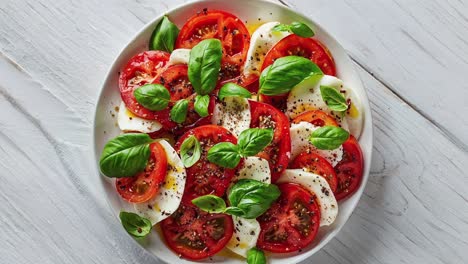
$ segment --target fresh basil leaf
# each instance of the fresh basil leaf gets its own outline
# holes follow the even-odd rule
[[[305,24],[301,22],[292,22],[290,26],[290,30],[295,34],[301,37],[308,38],[314,36],[314,32],[310,27]]]
[[[227,214],[236,216],[241,217],[246,214],[245,213],[242,209],[235,207],[230,207],[232,206],[228,207],[227,207],[225,211],[223,212]]]
[[[149,42],[149,50],[160,50],[169,52],[169,53],[173,51],[175,42],[179,34],[179,30],[176,25],[169,20],[167,16],[164,16],[158,24],[153,32]]]
[[[318,130],[313,131],[309,139],[312,144],[319,149],[328,150],[332,150],[337,148],[345,142],[349,137],[349,132],[342,128],[333,126],[326,126],[316,129]]]
[[[221,198],[217,196],[213,195],[205,195],[196,198],[192,200],[192,203],[198,207],[202,210],[211,213],[222,213],[226,210],[226,205],[225,201]]]
[[[246,98],[251,98],[251,93],[246,89],[234,83],[225,83],[227,84],[223,85],[219,91],[218,96],[219,100],[223,100],[225,97],[230,96],[236,96]]]
[[[339,91],[332,87],[321,85],[320,88],[321,95],[323,100],[332,111],[342,112],[347,110],[348,106],[345,99],[344,95],[339,92]]]
[[[209,94],[216,86],[221,65],[222,49],[221,42],[217,39],[205,39],[192,48],[190,52],[190,57],[188,67],[188,77],[197,94],[204,95]]]
[[[232,143],[228,142],[222,142],[215,145],[209,149],[208,153],[207,158],[210,162],[223,167],[230,168],[235,168],[239,164],[241,157],[239,151],[238,146]]]
[[[133,177],[135,174],[144,170],[150,156],[150,151],[149,144],[153,141],[147,134],[139,133],[129,133],[120,135],[109,141],[105,146],[101,155],[99,164],[101,172],[108,177]]]
[[[144,237],[148,235],[151,231],[152,230],[152,226],[151,221],[134,213],[121,211],[119,215],[122,224],[126,231],[131,235],[135,237]]]
[[[290,25],[284,24],[279,24],[275,26],[274,26],[272,30],[273,31],[291,31],[291,29]]]
[[[193,135],[191,135],[182,142],[180,149],[180,153],[182,161],[185,167],[190,167],[194,165],[200,158],[201,154],[201,147],[199,142],[197,138]]]
[[[159,84],[146,84],[134,90],[134,95],[138,103],[139,103],[144,107],[150,110],[157,111],[163,110],[163,109],[167,108],[168,104],[170,101],[170,94],[168,90],[163,86]]]
[[[228,194],[228,198],[231,206],[236,207],[240,209],[246,213],[240,217],[248,219],[253,219],[261,215],[269,209],[271,205],[281,194],[279,189],[276,185],[263,183],[262,182],[250,179],[241,179],[234,185],[229,189]]]
[[[245,157],[249,156],[253,156],[261,152],[264,148],[270,144],[273,138],[274,133],[272,129],[251,128],[241,132],[238,139],[238,145],[240,154]]]
[[[172,120],[177,123],[183,123],[186,119],[187,114],[188,110],[188,106],[189,102],[187,99],[178,100],[171,110],[170,113],[171,120]]]
[[[208,95],[197,95],[195,98],[194,106],[195,110],[201,117],[205,117],[209,115],[208,107],[209,107],[210,100],[210,96]]]
[[[323,73],[317,65],[307,58],[296,56],[287,56],[278,59],[271,65],[262,71],[260,78],[260,84],[259,93],[271,96],[276,95],[284,94],[290,91],[292,88],[306,79],[316,75],[323,75]]]
[[[265,255],[263,251],[254,247],[254,248],[249,249],[247,252],[247,263],[250,264],[267,264]]]

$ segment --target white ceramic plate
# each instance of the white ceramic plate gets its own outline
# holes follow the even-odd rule
[[[188,18],[204,8],[222,10],[233,13],[245,22],[255,24],[273,21],[279,21],[283,23],[289,23],[293,21],[301,21],[306,23],[314,29],[317,38],[328,47],[335,59],[338,77],[342,79],[348,86],[353,88],[362,103],[365,110],[364,115],[364,126],[359,141],[364,155],[365,165],[363,182],[357,192],[351,197],[339,204],[339,213],[334,225],[327,227],[321,227],[314,243],[300,253],[288,254],[267,254],[269,263],[297,263],[311,256],[331,240],[343,226],[356,206],[361,196],[369,176],[372,145],[372,123],[369,102],[365,91],[351,61],[341,46],[322,28],[309,18],[282,5],[262,0],[235,0],[229,1],[211,0],[189,3],[171,10],[166,13],[172,21],[181,27]],[[120,133],[116,118],[111,116],[113,112],[116,117],[115,108],[121,102],[118,84],[118,73],[128,60],[134,55],[147,49],[148,41],[153,30],[164,14],[161,14],[143,28],[127,45],[116,59],[106,77],[97,105],[95,116],[94,136],[96,165],[98,164],[100,154],[106,142]],[[181,259],[166,246],[158,232],[153,232],[148,238],[142,241],[138,241],[144,248],[165,262],[170,263],[193,263],[193,262]],[[115,189],[114,181],[101,175],[100,180],[103,186],[113,211],[117,217],[118,213],[129,206],[120,198]],[[211,259],[203,261],[210,263],[246,263],[245,260],[225,250]]]

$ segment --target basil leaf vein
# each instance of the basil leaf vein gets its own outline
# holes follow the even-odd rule
[[[149,50],[160,50],[170,52],[174,51],[174,45],[179,33],[179,30],[176,25],[169,20],[167,16],[164,16],[158,24],[153,32],[149,42]]]
[[[144,237],[148,235],[151,231],[152,230],[152,226],[151,221],[134,213],[121,211],[119,215],[119,217],[123,226],[127,232],[131,235],[135,237]]]
[[[349,137],[349,132],[342,128],[333,126],[326,126],[316,129],[318,130],[313,131],[309,139],[312,144],[319,149],[328,150],[332,150],[337,148],[343,144]]]
[[[321,85],[320,88],[321,95],[323,100],[332,111],[342,112],[347,110],[348,106],[345,99],[344,95],[334,88],[333,87]]]
[[[208,153],[207,158],[210,162],[223,167],[230,168],[230,169],[234,168],[239,164],[241,157],[238,146],[232,143],[228,142],[222,142],[215,145],[209,149]]]
[[[241,155],[245,157],[248,156],[253,156],[257,154],[270,144],[273,138],[274,133],[272,129],[251,128],[244,131],[240,133],[238,140],[238,144]]]
[[[225,83],[227,84],[223,85],[219,91],[218,96],[219,100],[223,100],[225,97],[230,96],[236,96],[246,98],[251,98],[252,94],[246,89],[234,83]]]
[[[217,39],[205,39],[192,48],[190,52],[190,56],[188,68],[188,77],[197,94],[204,95],[209,94],[216,86],[221,65],[222,49],[221,42]]]
[[[171,110],[170,113],[171,120],[172,120],[177,123],[181,123],[185,122],[188,110],[188,106],[189,102],[187,99],[178,100]]]
[[[150,110],[159,111],[165,109],[168,105],[170,101],[170,94],[168,90],[163,86],[159,84],[146,84],[134,90],[134,95],[138,103],[139,103],[144,107]]]
[[[191,135],[182,142],[180,149],[180,153],[182,161],[185,167],[190,167],[194,165],[200,158],[201,154],[201,148],[200,143],[197,138],[193,135]]]
[[[194,106],[195,110],[201,117],[205,117],[209,115],[208,107],[209,107],[210,100],[210,96],[208,95],[197,95],[195,98]]]

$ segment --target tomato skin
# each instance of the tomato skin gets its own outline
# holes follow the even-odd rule
[[[136,55],[129,60],[119,76],[119,87],[122,99],[129,110],[134,114],[142,118],[149,119],[155,119],[155,112],[145,108],[139,104],[133,94],[135,89],[145,84],[152,83],[164,70],[171,54],[161,51],[146,51]]]
[[[249,100],[251,111],[251,122],[250,127],[254,128],[258,127],[263,128],[274,128],[274,136],[271,144],[256,156],[267,159],[269,163],[272,176],[272,183],[276,182],[283,171],[286,169],[289,162],[291,149],[290,124],[288,118],[282,112],[270,105],[254,101]]]
[[[212,163],[207,160],[207,154],[209,149],[214,145],[221,142],[230,142],[237,145],[237,138],[229,131],[223,127],[215,125],[204,125],[190,130],[180,137],[175,146],[175,148],[180,154],[180,147],[184,140],[193,134],[198,139],[202,147],[202,151],[200,159],[192,166],[186,169],[187,171],[187,180],[184,192],[183,199],[190,201],[195,198],[203,195],[212,194],[223,197],[235,173],[235,169],[223,168]]]
[[[165,241],[171,249],[181,256],[191,260],[200,260],[212,256],[224,248],[231,238],[233,234],[234,228],[233,222],[231,216],[224,214],[210,214],[202,211],[188,201],[182,202],[178,210],[171,216],[161,222],[161,227]]]
[[[293,119],[292,123],[297,124],[301,122],[307,122],[319,127],[328,126],[334,126],[338,127],[339,126],[337,121],[331,116],[320,110],[311,110],[302,113]]]
[[[291,183],[284,183],[278,185],[281,195],[275,203],[270,207],[268,211],[258,218],[261,227],[261,231],[257,243],[257,247],[264,250],[276,253],[286,253],[296,251],[308,246],[314,239],[318,231],[320,224],[320,209],[314,195],[309,192],[300,185]]]
[[[337,200],[342,200],[354,194],[360,185],[362,181],[363,173],[363,168],[364,164],[362,151],[357,141],[351,134],[349,138],[343,145],[343,157],[341,161],[335,166],[335,170],[337,175],[338,182],[337,189],[335,196]]]
[[[338,181],[337,176],[333,167],[326,159],[315,153],[305,153],[305,152],[298,155],[291,163],[289,167],[292,169],[302,169],[309,172],[319,175],[323,176],[327,181],[333,193],[335,193],[337,190]]]
[[[153,142],[150,146],[151,153],[146,170],[132,177],[124,178],[120,178],[116,180],[116,188],[120,196],[125,200],[131,203],[141,203],[146,202],[153,198],[157,193],[167,174],[167,158],[165,150],[158,142]]]

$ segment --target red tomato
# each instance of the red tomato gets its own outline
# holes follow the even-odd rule
[[[336,192],[338,183],[337,176],[334,169],[330,163],[324,158],[317,154],[313,153],[300,153],[294,160],[291,164],[289,168],[296,169],[303,169],[306,171],[311,172],[315,174],[323,176],[327,181],[330,187],[334,194]]]
[[[335,196],[337,200],[342,200],[353,194],[357,190],[361,183],[363,174],[363,155],[360,147],[357,141],[351,134],[349,138],[343,145],[343,157],[341,161],[335,166],[335,170],[337,175],[338,181],[338,187]]]
[[[258,83],[259,77],[256,75],[243,75],[243,74],[239,76],[238,77],[221,82],[219,86],[220,87],[227,83],[234,83],[245,88],[251,92],[252,93],[256,94],[258,91],[259,85],[259,81]]]
[[[191,260],[198,260],[212,256],[224,248],[231,238],[233,234],[233,222],[231,216],[223,214],[210,214],[202,211],[188,201],[182,203],[176,212],[168,218],[161,222],[161,228],[166,242],[171,249],[181,256]]]
[[[250,128],[270,128],[274,129],[274,137],[271,144],[256,156],[267,159],[268,160],[272,176],[272,182],[274,183],[278,179],[282,172],[286,169],[289,162],[291,148],[290,127],[289,120],[282,112],[270,105],[249,100],[251,111],[251,121]]]
[[[293,119],[292,123],[296,124],[302,122],[307,122],[319,127],[328,126],[336,126],[337,128],[338,124],[337,121],[332,117],[324,112],[320,110],[310,110],[312,111],[307,111],[302,113],[295,118]]]
[[[136,55],[130,59],[119,76],[119,87],[122,99],[129,110],[137,116],[147,119],[154,119],[155,117],[154,112],[141,106],[136,100],[133,93],[135,89],[145,84],[152,83],[161,73],[165,68],[166,64],[169,60],[170,54],[162,51],[146,51]]]
[[[121,197],[131,203],[142,203],[148,201],[155,196],[166,176],[167,172],[167,158],[165,150],[158,142],[155,142],[150,145],[151,154],[147,165],[144,171],[132,177],[126,178],[120,178],[116,180],[116,188]]]
[[[176,43],[176,48],[192,48],[202,40],[206,39],[215,38],[221,40],[223,47],[223,56],[221,70],[220,74],[221,80],[226,80],[234,78],[240,75],[246,56],[249,47],[250,39],[250,34],[242,21],[232,14],[222,11],[208,10],[203,10],[203,12],[198,13],[187,21],[182,28],[178,36]]]
[[[285,253],[299,250],[307,246],[314,240],[320,225],[320,211],[319,206],[315,199],[315,195],[309,192],[298,184],[288,183],[278,185],[281,195],[275,203],[270,207],[268,211],[258,218],[261,227],[261,231],[257,243],[257,247],[264,250],[279,253]]]
[[[288,94],[284,94],[280,95],[270,96],[262,94],[260,96],[260,101],[267,104],[271,105],[283,112],[287,109],[287,102]]]
[[[176,144],[177,151],[180,151],[180,147],[184,140],[193,134],[198,140],[202,147],[202,151],[200,159],[194,165],[187,169],[187,179],[183,199],[190,201],[195,198],[203,195],[212,194],[223,197],[235,172],[235,169],[229,169],[218,166],[208,161],[207,156],[208,150],[214,145],[221,142],[229,142],[237,144],[237,139],[231,132],[221,126],[211,125],[204,125],[190,130],[181,137]]]
[[[317,40],[312,38],[305,38],[292,34],[278,42],[267,54],[264,61],[262,66],[262,70],[270,65],[278,58],[286,56],[294,55],[303,57],[308,58],[318,65],[321,70],[327,75],[331,75],[336,76],[336,70],[334,60],[327,48],[321,43]]]

